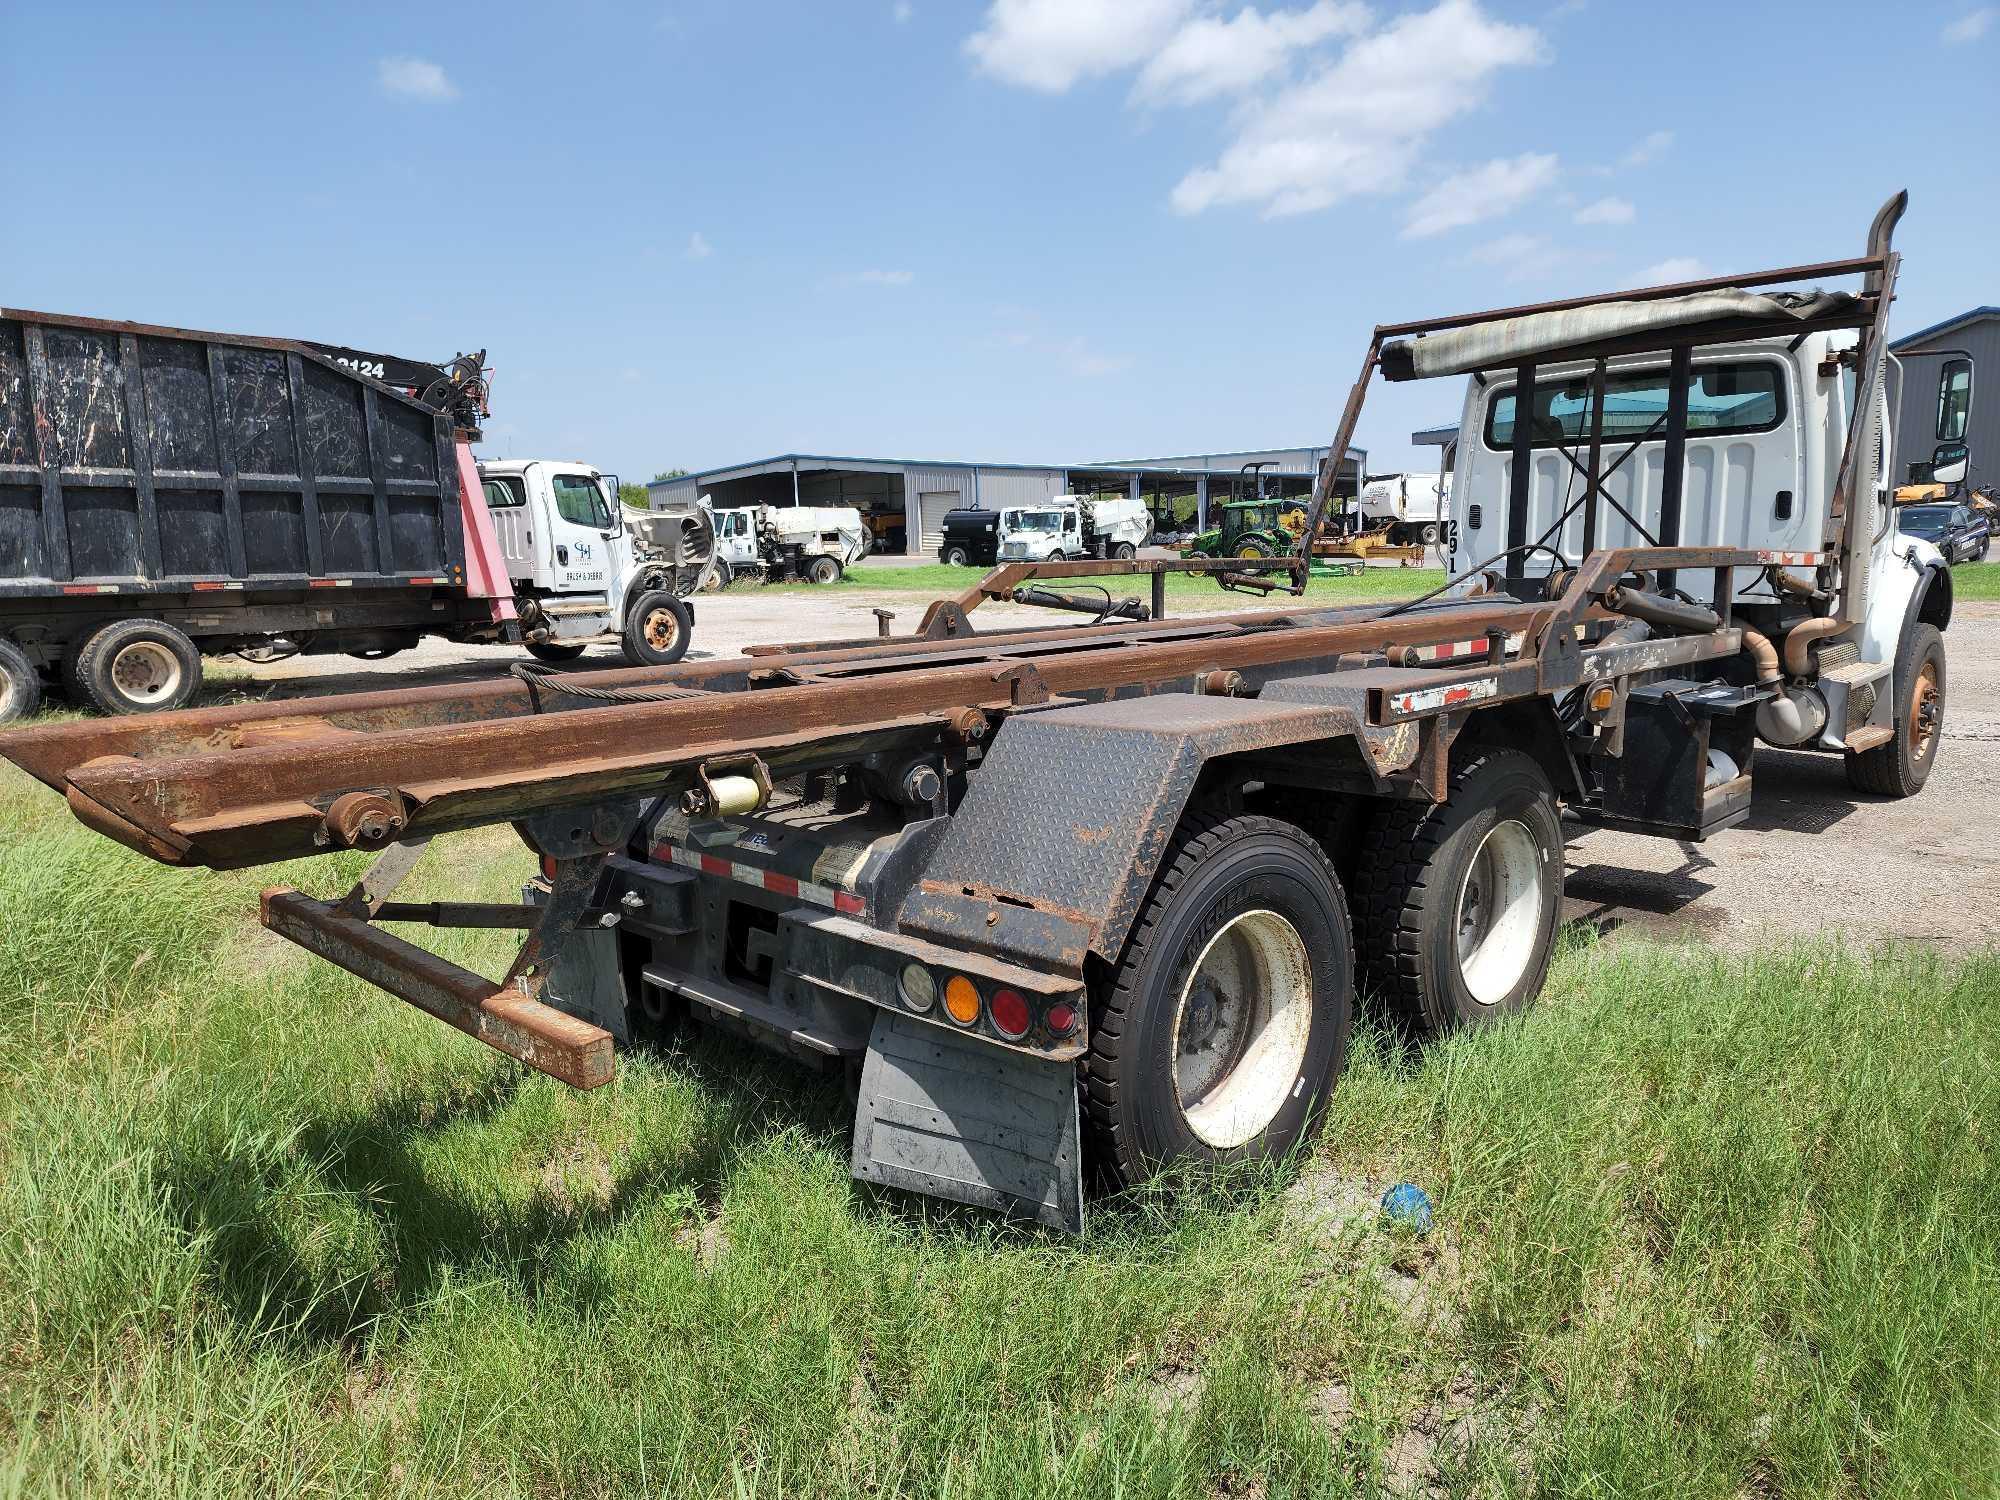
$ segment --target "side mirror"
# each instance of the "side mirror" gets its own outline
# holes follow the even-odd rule
[[[1965,480],[1969,465],[1969,446],[1962,442],[1940,444],[1933,452],[1931,478],[1933,482],[1946,485],[1957,485]]]

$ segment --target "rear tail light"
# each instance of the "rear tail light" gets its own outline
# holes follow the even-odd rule
[[[919,964],[913,963],[905,966],[900,977],[899,990],[902,1003],[913,1012],[924,1013],[930,1011],[936,999],[936,983],[929,971]]]
[[[1060,1001],[1049,1007],[1044,1017],[1045,1026],[1051,1035],[1060,1038],[1069,1036],[1077,1029],[1078,1014],[1074,1005],[1068,1002]]]
[[[995,991],[989,1003],[988,1012],[995,1028],[1003,1037],[1014,1040],[1025,1037],[1032,1023],[1031,1012],[1025,999],[1016,991],[1008,988],[1002,988]]]
[[[944,992],[944,1008],[951,1019],[961,1025],[970,1026],[977,1021],[980,1010],[980,1002],[978,992],[972,981],[962,975],[954,975],[947,981]]]

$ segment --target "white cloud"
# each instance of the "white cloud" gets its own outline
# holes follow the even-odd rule
[[[893,20],[899,24],[908,22],[914,16],[914,7],[909,0],[897,0],[891,11]]]
[[[1491,19],[1474,0],[1442,0],[1432,10],[1406,15],[1349,45],[1338,59],[1306,79],[1238,112],[1235,137],[1213,165],[1190,171],[1172,192],[1173,207],[1187,215],[1225,204],[1259,204],[1267,217],[1315,211],[1356,195],[1390,191],[1400,186],[1433,131],[1484,102],[1491,75],[1503,68],[1543,63],[1547,55],[1539,32]]]
[[[2000,12],[1989,6],[1980,6],[1943,27],[1941,34],[1942,41],[1951,44],[1963,44],[1979,40],[1987,34]]]
[[[1625,168],[1634,168],[1647,165],[1665,155],[1675,141],[1674,131],[1662,129],[1651,132],[1621,158],[1619,165]]]
[[[1580,225],[1620,225],[1632,223],[1636,217],[1636,208],[1629,200],[1614,196],[1608,196],[1596,200],[1579,209],[1574,216],[1574,222]]]
[[[914,272],[906,269],[868,269],[855,274],[853,279],[861,284],[895,287],[907,286],[915,279]]]
[[[1545,274],[1566,261],[1567,257],[1544,235],[1516,232],[1487,241],[1466,252],[1461,258],[1464,264],[1496,268],[1510,281],[1521,281]]]
[[[1267,16],[1248,5],[1227,21],[1211,14],[1187,21],[1147,62],[1133,90],[1139,102],[1190,104],[1235,93],[1267,79],[1282,69],[1291,53],[1338,36],[1356,35],[1366,30],[1374,18],[1368,6],[1356,0],[1321,0],[1304,10],[1275,10]]]
[[[1193,10],[1194,0],[992,0],[982,29],[968,39],[964,48],[984,71],[1006,82],[1053,93],[1065,91],[1080,79],[1135,65],[1155,52]]]
[[[1507,214],[1550,186],[1556,180],[1558,159],[1554,154],[1529,153],[1513,158],[1494,159],[1475,169],[1447,177],[1413,204],[1403,233],[1406,238],[1426,237]]]
[[[398,56],[379,59],[377,67],[379,85],[387,94],[429,102],[448,102],[456,99],[460,93],[439,64],[412,57]]]
[[[710,257],[714,250],[703,234],[697,231],[691,233],[685,253],[686,258],[690,260],[701,260]]]
[[[1708,267],[1698,258],[1682,256],[1669,258],[1637,272],[1628,283],[1635,288],[1675,283],[1703,278],[1708,274]]]

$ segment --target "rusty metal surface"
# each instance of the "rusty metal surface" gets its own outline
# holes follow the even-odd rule
[[[501,1052],[579,1089],[593,1089],[609,1081],[614,1068],[610,1033],[453,964],[322,902],[285,888],[271,888],[262,893],[262,918],[264,926]]]
[[[899,914],[897,927],[943,944],[1079,973],[1087,952],[1115,958],[1206,763],[1221,756],[1305,744],[1328,748],[1359,733],[1360,723],[1350,709],[1187,694],[1049,710],[1008,721]]]

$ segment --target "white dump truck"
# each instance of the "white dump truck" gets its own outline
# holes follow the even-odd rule
[[[1142,500],[1128,496],[1097,496],[1065,494],[1039,506],[1002,509],[997,534],[998,560],[1045,562],[1091,558],[1132,560],[1152,533],[1152,519]]]
[[[756,506],[713,510],[717,586],[726,586],[734,577],[749,574],[771,581],[792,577],[819,584],[836,582],[847,568],[867,554],[871,535],[858,509],[851,507]]]
[[[1443,527],[1450,513],[1451,475],[1435,473],[1395,473],[1369,476],[1362,485],[1355,507],[1356,530],[1363,533],[1384,532],[1389,546],[1436,546],[1443,538]]]

